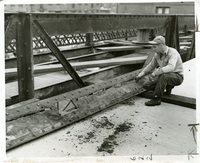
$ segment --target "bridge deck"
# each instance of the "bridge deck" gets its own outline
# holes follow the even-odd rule
[[[196,111],[185,107],[164,103],[160,106],[152,107],[151,108],[144,106],[144,102],[148,100],[140,97],[135,97],[125,104],[119,104],[115,106],[79,122],[64,128],[58,131],[21,146],[15,149],[13,149],[7,152],[7,157],[55,157],[78,156],[104,156],[102,155],[110,156],[110,155],[114,156],[147,155],[151,154],[156,155],[188,155],[188,151],[196,150],[193,134],[190,130],[192,128],[187,125],[196,123]],[[185,79],[183,84],[173,90],[173,93],[195,98],[196,97],[195,66],[195,59],[194,59],[184,63],[185,73]]]

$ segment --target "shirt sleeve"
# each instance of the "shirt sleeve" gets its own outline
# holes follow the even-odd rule
[[[150,63],[144,68],[142,72],[144,72],[144,74],[148,74],[154,70],[158,65],[157,61],[156,60],[156,54],[155,54]]]

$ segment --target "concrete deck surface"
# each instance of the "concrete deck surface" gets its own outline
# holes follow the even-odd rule
[[[196,110],[171,104],[163,103],[159,106],[149,107],[144,106],[144,102],[148,100],[140,97],[134,97],[125,103],[116,105],[101,112],[57,131],[33,141],[11,150],[7,152],[7,158],[20,157],[56,157],[79,156],[118,156],[141,155],[146,155],[150,154],[157,155],[187,155],[189,151],[193,150],[196,151],[196,146],[192,132],[190,131],[191,127],[187,125],[196,123]],[[195,98],[196,87],[195,82],[195,59],[191,60],[191,61],[184,63],[185,71],[185,79],[182,85],[174,89],[172,93]]]

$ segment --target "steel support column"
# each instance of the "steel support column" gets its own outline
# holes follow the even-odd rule
[[[47,32],[44,29],[39,23],[37,20],[34,20],[33,27],[37,32],[49,48],[56,57],[59,60],[63,67],[69,74],[74,80],[76,82],[79,87],[84,87],[85,85],[85,84],[76,72],[71,65],[67,60],[59,49],[54,43],[51,39]]]
[[[93,35],[93,33],[86,33],[86,44],[84,45],[89,46],[94,46]]]
[[[176,49],[177,49],[178,53],[180,51],[179,40],[179,36],[178,21],[178,17],[176,16],[172,16],[171,19],[171,21],[170,21],[166,30],[166,45],[170,47],[172,47]]]
[[[33,53],[32,34],[31,15],[26,15],[19,15],[19,20],[16,24],[17,28],[16,36],[17,44],[16,48],[17,58],[18,81],[19,101],[21,101],[33,98],[34,96],[34,84],[33,61]]]

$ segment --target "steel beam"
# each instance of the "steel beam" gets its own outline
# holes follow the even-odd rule
[[[179,38],[178,22],[178,18],[177,16],[173,16],[172,18],[171,16],[171,19],[168,24],[168,26],[166,30],[166,36],[165,34],[166,40],[166,45],[170,46],[168,47],[172,47],[176,49],[177,49],[178,53],[180,51]]]
[[[155,34],[163,34],[166,28],[166,24],[174,15],[138,15],[134,15],[106,14],[54,14],[50,13],[46,14],[42,13],[33,13],[34,20],[39,21],[41,25],[45,28],[49,35],[56,44],[58,46],[70,45],[77,44],[86,43],[86,33],[93,33],[93,41],[96,42],[98,41],[114,39],[131,37],[135,36],[135,31],[139,28],[149,28],[154,29]],[[15,52],[16,41],[15,38],[16,30],[15,25],[7,23],[6,33],[6,52]],[[185,24],[190,29],[194,29],[194,15],[177,15],[179,19],[179,31],[184,30]],[[38,49],[47,48],[45,44],[37,33],[33,31],[33,40],[34,44],[33,48]],[[5,17],[6,22],[10,22],[8,20],[9,18],[12,22],[16,21],[21,14],[6,14]]]
[[[82,77],[85,82],[89,82],[92,80],[98,79],[100,80],[104,80],[121,75],[128,72],[136,70],[142,67],[142,64],[137,64],[139,65],[131,66],[114,66],[107,68],[101,69],[97,72],[89,73],[83,76]],[[77,84],[71,79],[69,80],[66,79],[66,81],[58,83],[53,85],[49,85],[45,87],[39,89],[35,89],[35,98],[42,99],[48,98],[62,93],[71,91],[78,88]],[[12,105],[21,101],[18,100],[18,95],[16,94],[11,97],[11,99],[6,99],[6,106]]]
[[[193,36],[190,48],[187,55],[186,60],[187,61],[195,57],[195,33],[194,31]]]
[[[60,62],[64,68],[70,75],[72,77],[79,87],[84,87],[85,85],[85,84],[82,80],[78,75],[71,65],[67,60],[62,53],[54,43],[51,39],[48,34],[44,29],[39,23],[37,20],[34,20],[33,26],[34,28],[41,37],[43,40],[47,45],[52,52]]]
[[[18,79],[18,87],[19,97],[19,101],[21,101],[33,98],[34,96],[34,83],[33,64],[33,58],[32,39],[32,30],[31,15],[21,15],[21,17],[19,17],[19,20],[16,25],[17,27],[17,38],[16,36],[17,44],[17,49],[16,47],[17,55],[17,61]]]
[[[28,105],[22,105],[18,107],[8,109],[6,118],[8,122],[5,124],[7,125],[6,144],[7,150],[44,135],[54,131],[79,120],[87,117],[105,109],[129,98],[141,93],[145,91],[142,86],[137,83],[133,80],[138,71],[135,71],[103,82],[75,90],[55,97],[50,98],[40,101],[33,102]]]
[[[86,44],[84,45],[89,46],[94,46],[94,42],[93,39],[94,41],[93,37],[93,33],[86,33]]]
[[[165,29],[165,23],[169,18],[175,15],[164,14],[160,15],[158,14],[144,15],[122,14],[67,14],[47,13],[49,14],[41,13],[32,13],[33,19],[39,21],[41,24],[47,31],[50,36],[80,34],[111,31],[124,30],[131,30],[141,28],[154,28],[157,30]],[[179,18],[179,29],[184,29],[184,26],[187,25],[188,29],[194,29],[195,26],[194,21],[194,15],[177,15]],[[16,13],[12,14],[5,14],[5,20],[9,19],[13,14],[16,19],[22,14]],[[10,39],[15,38],[15,34],[14,30],[12,35],[10,35]],[[34,31],[33,36],[35,37],[40,36]]]

